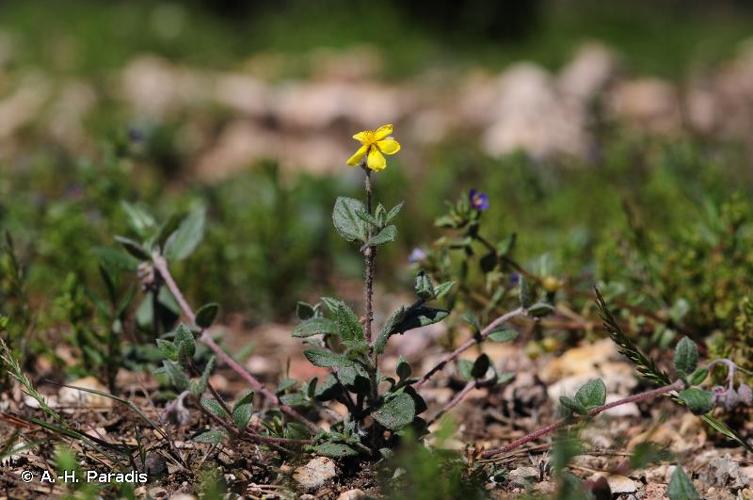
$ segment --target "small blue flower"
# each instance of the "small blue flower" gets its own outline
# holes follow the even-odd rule
[[[413,249],[408,258],[409,263],[413,264],[418,263],[424,260],[427,256],[426,252],[422,249],[418,247]]]
[[[487,210],[490,206],[489,198],[487,194],[476,190],[472,188],[469,193],[469,200],[472,208],[480,212]]]

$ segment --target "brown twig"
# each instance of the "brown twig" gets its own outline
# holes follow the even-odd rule
[[[482,453],[482,458],[490,458],[498,454],[506,453],[548,434],[574,421],[572,418],[564,418],[534,431],[502,447],[488,450]],[[643,401],[674,391],[684,388],[684,382],[679,380],[671,384],[655,389],[624,398],[592,409],[588,411],[586,416],[592,417],[610,409],[633,402],[638,402]]]
[[[432,376],[443,368],[450,362],[456,359],[465,351],[474,345],[483,341],[499,326],[517,316],[525,314],[525,310],[521,307],[518,308],[498,317],[488,325],[477,335],[469,339],[462,344],[454,351],[444,356],[438,363],[422,376],[414,386],[417,389],[424,385]]]
[[[271,403],[278,407],[282,412],[305,425],[312,433],[316,434],[320,432],[319,427],[291,407],[282,403],[277,396],[260,381],[221,348],[214,340],[206,329],[200,328],[201,332],[198,340],[211,349],[219,360],[223,362],[235,372],[255,390]],[[166,260],[160,254],[154,254],[152,258],[155,269],[159,272],[168,288],[176,300],[182,312],[191,323],[195,325],[196,316],[171,275]]]

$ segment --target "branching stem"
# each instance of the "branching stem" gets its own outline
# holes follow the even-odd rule
[[[490,323],[477,335],[469,339],[462,344],[454,351],[444,356],[441,360],[416,382],[414,386],[417,389],[424,385],[431,377],[443,368],[450,362],[456,359],[465,351],[474,345],[483,341],[499,326],[517,316],[525,314],[525,310],[521,307],[500,316]]]
[[[574,418],[564,418],[534,431],[502,447],[488,450],[482,453],[482,458],[490,458],[499,454],[508,452],[551,433],[564,426],[574,422]],[[655,389],[624,398],[589,410],[586,417],[592,417],[610,409],[626,404],[648,400],[664,394],[682,389],[685,385],[681,379],[671,384]]]
[[[319,427],[291,407],[282,403],[277,396],[260,381],[228,354],[217,344],[206,329],[202,329],[198,340],[211,349],[219,360],[223,362],[235,372],[257,392],[287,415],[305,425],[312,433],[316,434],[320,432]],[[155,269],[161,276],[170,291],[176,300],[185,317],[194,325],[196,318],[195,314],[171,275],[167,262],[160,254],[154,254],[152,258]]]

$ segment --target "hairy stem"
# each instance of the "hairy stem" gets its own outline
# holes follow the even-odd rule
[[[378,398],[377,370],[378,364],[378,354],[374,348],[372,337],[373,309],[373,289],[375,266],[376,247],[367,244],[364,249],[365,265],[365,320],[364,324],[365,338],[369,345],[369,349],[372,357],[372,367],[368,368],[371,388],[371,403],[375,402]],[[371,175],[371,171],[363,162],[362,167],[365,172],[365,177],[364,184],[366,195],[366,207],[367,213],[371,215],[373,211],[373,193]],[[367,224],[367,241],[371,238],[372,234],[371,226]]]
[[[553,423],[538,429],[502,447],[488,450],[482,453],[482,458],[489,458],[495,455],[508,452],[551,433],[560,428],[566,425],[574,422],[574,418],[563,418]],[[589,410],[586,416],[592,417],[610,409],[629,403],[648,400],[667,393],[684,388],[684,381],[678,380],[671,384],[655,389],[624,398]]]
[[[422,376],[414,386],[417,389],[424,385],[431,377],[443,368],[450,362],[456,359],[465,351],[474,345],[483,341],[499,326],[513,318],[525,313],[524,309],[520,307],[505,314],[497,318],[488,325],[477,335],[469,339],[462,344],[454,351],[444,356],[438,363]]]
[[[368,244],[364,250],[365,262],[365,335],[367,341],[370,345],[372,341],[373,305],[373,288],[375,261],[376,248]],[[372,215],[372,199],[373,195],[371,177],[371,170],[365,167],[366,210],[368,214]],[[372,237],[370,224],[367,231],[367,240]]]
[[[315,435],[321,431],[318,426],[289,406],[282,403],[274,392],[270,391],[267,387],[221,348],[214,340],[206,329],[202,329],[198,340],[211,349],[219,360],[223,362],[234,371],[256,391],[271,403],[278,407],[283,413],[305,425]],[[158,254],[154,254],[152,259],[156,270],[159,272],[168,288],[176,300],[185,317],[195,326],[196,315],[186,300],[173,278],[164,257]]]

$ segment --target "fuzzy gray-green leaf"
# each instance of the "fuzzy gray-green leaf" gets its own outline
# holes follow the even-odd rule
[[[356,199],[345,197],[338,197],[335,203],[332,216],[334,225],[339,234],[347,241],[353,241],[357,240],[365,242],[367,233],[367,223],[358,216],[357,212],[365,210],[363,203]]]
[[[405,393],[400,393],[382,405],[379,409],[372,413],[372,417],[383,426],[393,431],[397,431],[408,425],[414,420],[416,412],[415,403],[412,397]]]

